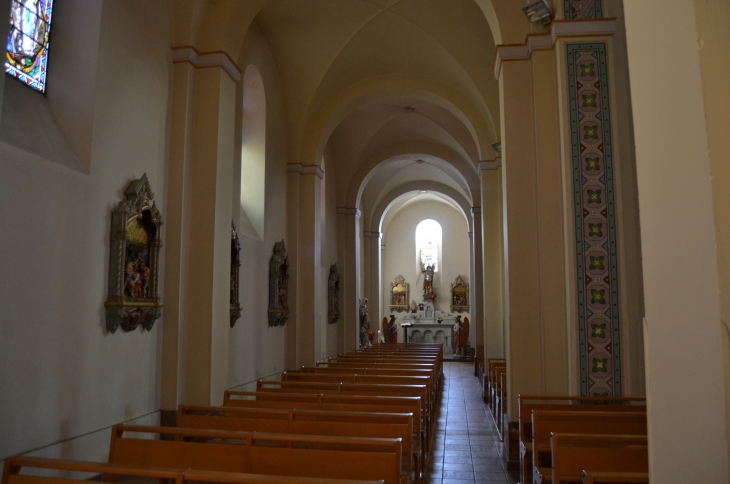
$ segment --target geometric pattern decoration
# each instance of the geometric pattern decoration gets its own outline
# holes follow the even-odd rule
[[[606,55],[606,45],[601,43],[567,45],[567,49],[575,223],[581,382],[581,391],[583,396],[621,396],[621,369],[617,258],[612,147]]]
[[[595,18],[602,18],[602,0],[564,0],[564,15],[566,20],[579,20]]]
[[[48,51],[53,0],[12,0],[10,16],[10,27],[6,47],[5,72],[31,87],[43,93],[46,89],[46,77],[48,58]]]

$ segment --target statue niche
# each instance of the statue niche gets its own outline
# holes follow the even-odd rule
[[[455,312],[459,313],[464,312],[469,312],[468,285],[460,275],[459,275],[451,285],[451,304],[450,308],[451,312]]]
[[[232,223],[231,232],[231,256],[230,279],[230,327],[233,328],[236,322],[241,316],[242,309],[240,305],[239,294],[239,275],[241,263],[240,258],[240,254],[241,246],[234,226]]]
[[[269,326],[284,326],[289,316],[288,305],[288,263],[285,245],[283,240],[275,244],[273,254],[270,261],[270,277],[268,318]]]
[[[390,310],[400,312],[409,310],[408,300],[409,292],[409,284],[405,282],[405,280],[402,275],[398,275],[393,283],[391,283],[391,295]]]
[[[334,324],[338,322],[340,313],[339,310],[339,275],[337,265],[333,264],[330,268],[330,272],[328,282],[328,324]]]
[[[159,254],[162,243],[159,234],[162,223],[162,218],[155,204],[153,195],[146,174],[141,178],[130,182],[124,193],[124,198],[112,213],[110,256],[110,267],[108,285],[108,298],[105,303],[107,332],[114,333],[120,325],[124,331],[134,331],[140,324],[148,331],[152,329],[154,323],[161,315],[163,306],[158,293],[158,276]]]

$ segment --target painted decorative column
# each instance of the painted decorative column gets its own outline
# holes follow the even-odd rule
[[[581,394],[595,396],[621,396],[621,364],[616,220],[614,200],[614,179],[607,64],[605,43],[568,44],[567,55],[571,133],[577,281]]]

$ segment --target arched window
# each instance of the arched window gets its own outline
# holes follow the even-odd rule
[[[416,252],[420,271],[424,271],[427,266],[431,266],[434,272],[440,271],[441,257],[442,229],[439,223],[434,220],[426,219],[419,223],[416,229]]]
[[[241,168],[241,191],[240,200],[244,215],[250,226],[246,228],[245,219],[240,230],[246,235],[263,241],[264,233],[265,182],[266,114],[266,101],[263,81],[260,73],[255,66],[249,65],[245,71],[243,81],[243,108],[242,131]]]
[[[5,72],[31,87],[41,92],[46,92],[46,75],[53,0],[12,0],[10,16],[10,27],[6,47]]]

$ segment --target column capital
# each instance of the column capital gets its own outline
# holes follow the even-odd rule
[[[378,239],[382,238],[382,233],[378,231],[373,232],[371,231],[365,231],[364,234],[365,237],[374,238],[378,238]]]
[[[287,172],[292,173],[299,173],[300,175],[309,174],[315,174],[321,181],[324,177],[324,172],[319,166],[313,165],[291,164],[287,164]]]
[[[471,214],[474,218],[477,215],[481,214],[481,207],[472,207],[471,210]]]
[[[242,71],[226,52],[219,51],[217,52],[207,52],[201,53],[191,46],[172,47],[172,57],[173,63],[178,63],[187,62],[198,68],[220,67],[229,75],[234,82],[239,83],[242,77]]]
[[[529,35],[525,44],[519,45],[497,45],[494,66],[495,78],[499,79],[502,64],[506,61],[525,60],[530,59],[533,51],[544,50],[552,50],[559,37],[584,37],[612,35],[617,31],[615,19],[590,19],[586,20],[555,20],[549,33],[536,35]]]
[[[473,237],[473,233],[474,232],[470,231],[468,232],[467,233],[468,236],[471,240]]]
[[[478,166],[479,171],[491,170],[495,170],[503,165],[502,164],[501,157],[498,157],[494,160],[489,160],[479,161]]]
[[[337,207],[335,211],[339,214],[350,215],[355,215],[356,219],[361,217],[361,211],[357,208]]]

